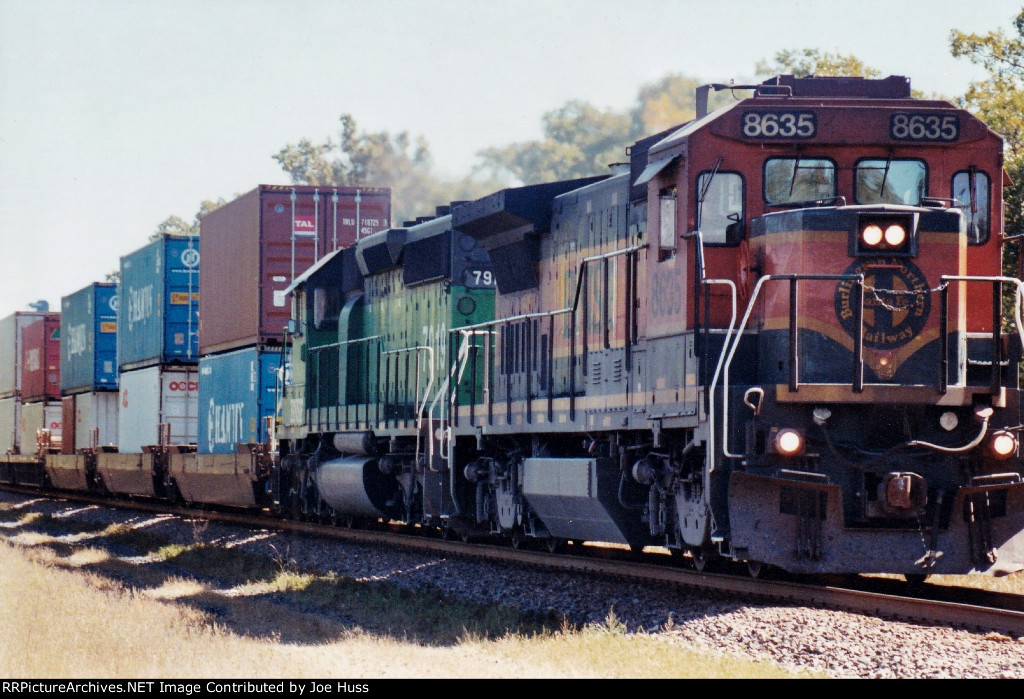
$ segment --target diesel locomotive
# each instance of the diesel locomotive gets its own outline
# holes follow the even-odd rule
[[[569,541],[606,541],[639,549],[654,544],[691,557],[699,568],[721,557],[746,562],[754,574],[771,565],[796,573],[1010,573],[1024,565],[1018,376],[1021,281],[1002,276],[1002,139],[977,119],[945,102],[913,99],[906,78],[781,78],[747,88],[750,95],[686,124],[635,143],[609,176],[507,189],[477,201],[454,203],[435,218],[372,235],[309,272],[294,285],[293,385],[285,387],[274,500],[294,516],[388,518],[434,526],[465,536],[505,535],[516,545],[535,537],[554,549]]]
[[[269,509],[283,516],[338,522],[381,519],[415,524],[463,537],[505,537],[515,547],[534,539],[553,551],[572,541],[663,547],[703,568],[720,560],[744,561],[754,576],[771,566],[795,573],[1007,574],[1024,568],[1024,484],[1021,479],[1019,366],[1024,338],[1020,309],[1024,284],[1003,274],[1003,139],[974,116],[946,102],[912,98],[908,80],[780,76],[761,84],[703,86],[695,120],[633,143],[609,175],[504,189],[482,199],[440,206],[435,215],[369,235],[320,259],[288,287],[293,313],[282,349],[291,375],[281,381],[272,440],[243,450],[220,470],[197,455],[157,449],[143,456],[165,461],[156,495]],[[705,107],[713,90],[732,90],[737,98],[712,113]]]

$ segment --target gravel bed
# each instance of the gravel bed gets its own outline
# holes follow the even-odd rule
[[[570,574],[508,568],[496,564],[456,559],[435,559],[426,554],[296,536],[218,523],[196,523],[174,517],[55,502],[32,504],[32,510],[85,522],[133,524],[175,542],[219,544],[292,562],[301,569],[313,569],[361,580],[385,580],[412,589],[441,589],[451,595],[481,603],[498,602],[528,611],[563,615],[575,624],[603,623],[610,611],[632,632],[649,633],[671,641],[694,643],[706,650],[777,662],[793,670],[824,673],[837,678],[1024,678],[1024,639],[875,619],[849,613],[769,604],[746,604],[741,600],[705,597],[686,591],[630,583],[577,577]],[[34,499],[0,491],[0,503],[19,503]],[[0,522],[0,536],[11,537]]]

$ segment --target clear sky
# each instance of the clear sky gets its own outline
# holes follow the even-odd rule
[[[710,82],[752,80],[755,64],[782,49],[812,48],[856,56],[884,74],[907,75],[918,90],[956,96],[984,71],[949,54],[949,31],[1010,31],[1021,0],[859,0],[851,3],[817,0],[0,0],[0,318],[44,298],[57,310],[61,298],[117,269],[120,257],[142,246],[159,223],[173,213],[190,220],[203,199],[232,198],[261,184],[287,184],[287,179],[271,156],[288,143],[337,137],[340,114],[352,113],[361,129],[403,131],[426,137],[439,170],[453,176],[467,174],[479,149],[540,137],[540,115],[574,98],[617,109],[629,107],[641,85],[676,71]]]

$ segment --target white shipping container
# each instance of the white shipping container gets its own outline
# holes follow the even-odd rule
[[[18,397],[0,399],[0,454],[18,453],[18,447],[20,440],[21,403]]]
[[[79,394],[75,396],[75,450],[92,448],[92,430],[99,428],[99,446],[117,445],[118,436],[118,415],[119,393],[107,391]]]
[[[21,454],[34,454],[37,450],[37,431],[41,429],[49,430],[53,446],[59,444],[62,432],[62,406],[60,402],[54,401],[44,402],[24,403],[21,408],[20,450]]]
[[[121,373],[119,380],[120,389],[119,394],[117,440],[119,451],[123,453],[141,452],[143,446],[159,444],[159,424],[171,424],[170,444],[196,444],[198,432],[198,371],[196,366],[172,366],[158,365]]]
[[[0,320],[0,397],[8,397],[20,394],[21,384],[21,366],[22,352],[21,331],[25,326],[37,321],[45,315],[41,312],[17,312]]]

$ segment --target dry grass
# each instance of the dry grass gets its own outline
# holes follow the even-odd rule
[[[1024,572],[1018,572],[1007,576],[997,577],[986,575],[932,575],[927,578],[927,584],[976,589],[1011,594],[1024,595]],[[904,576],[892,574],[873,574],[864,577],[877,578],[900,581],[905,581]]]
[[[1024,595],[1024,573],[1019,572],[1014,574],[1001,577],[997,577],[978,575],[963,576],[943,575],[932,576],[928,578],[928,584],[943,585],[961,587],[967,587],[1011,594]]]
[[[378,678],[395,677],[493,678],[500,677],[562,678],[671,677],[782,677],[787,675],[771,665],[696,652],[690,647],[651,636],[629,635],[611,615],[605,625],[579,630],[567,628],[530,635],[508,633],[496,639],[464,632],[453,644],[437,646],[368,631],[358,626],[344,628],[310,616],[277,610],[308,637],[330,636],[315,642],[283,642],[274,634],[242,636],[234,632],[215,615],[183,602],[212,594],[210,589],[194,580],[166,579],[159,587],[143,590],[110,585],[109,578],[61,566],[70,561],[0,542],[0,677],[103,677],[138,678],[237,677],[241,678],[312,677]]]
[[[134,525],[88,526],[71,520],[1,507],[0,547],[0,677],[176,678],[203,677],[272,678],[482,678],[791,677],[776,666],[719,655],[661,636],[628,633],[611,613],[603,625],[577,629],[551,618],[536,619],[500,605],[474,605],[427,591],[414,592],[389,583],[343,579],[330,574],[298,570],[283,556],[255,556],[234,548],[203,543],[200,530],[193,545],[171,544],[146,529],[149,520]]]

